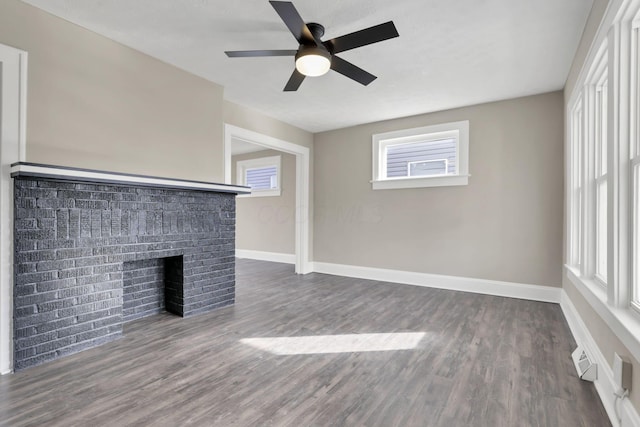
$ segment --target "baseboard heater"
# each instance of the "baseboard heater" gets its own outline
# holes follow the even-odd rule
[[[582,347],[578,346],[578,347],[572,354],[572,358],[578,374],[579,378],[583,380],[592,382],[597,379],[597,365],[587,354]]]

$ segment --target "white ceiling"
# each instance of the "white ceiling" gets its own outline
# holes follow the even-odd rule
[[[256,58],[227,58],[224,50],[277,49],[297,49],[297,43],[267,0],[22,0],[75,23],[224,86],[225,99],[254,108],[270,116],[313,132],[561,89],[564,84],[593,0],[347,0],[337,1],[293,0],[304,21],[322,23],[326,29],[325,40],[391,20],[396,24],[400,37],[338,54],[343,58],[377,76],[377,80],[365,87],[333,71],[324,76],[306,79],[296,93],[281,91],[295,66],[291,57]]]

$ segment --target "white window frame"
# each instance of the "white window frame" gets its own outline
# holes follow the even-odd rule
[[[372,135],[372,156],[373,160],[372,171],[372,189],[377,190],[431,187],[468,185],[469,157],[469,121],[454,122],[376,134]],[[386,178],[386,149],[390,146],[418,142],[435,141],[453,137],[456,141],[456,174],[425,176],[414,176]]]
[[[281,195],[281,156],[272,156],[268,157],[264,157],[254,159],[240,160],[236,162],[237,185],[247,185],[246,176],[247,171],[249,170],[268,167],[276,167],[276,173],[277,187],[274,189],[252,189],[250,194],[236,196],[238,197],[273,197]]]

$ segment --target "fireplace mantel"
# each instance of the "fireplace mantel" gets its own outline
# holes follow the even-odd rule
[[[247,194],[251,192],[249,187],[225,184],[151,176],[121,173],[79,168],[24,162],[18,162],[11,165],[11,177],[32,177],[65,180],[80,182],[148,186],[155,187],[231,193],[240,194]]]

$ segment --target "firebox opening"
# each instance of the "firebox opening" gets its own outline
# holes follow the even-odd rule
[[[173,257],[159,258],[124,262],[123,267],[123,321],[127,322],[166,311],[178,315],[182,315],[183,299],[183,257],[178,255]]]

